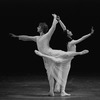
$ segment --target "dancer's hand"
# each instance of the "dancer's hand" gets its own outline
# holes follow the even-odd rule
[[[91,34],[90,32],[91,36],[94,32],[93,26],[91,29]]]
[[[56,14],[52,14],[52,16],[56,19],[57,19],[57,15]]]
[[[67,34],[70,36],[74,35],[72,33],[72,32],[67,29]]]
[[[54,21],[57,25],[58,22],[57,19],[57,15],[56,14],[52,14],[52,16],[54,17]]]
[[[11,33],[8,33],[12,36],[10,37],[18,37],[18,36]]]
[[[57,16],[57,20],[59,23],[60,19],[60,16]]]

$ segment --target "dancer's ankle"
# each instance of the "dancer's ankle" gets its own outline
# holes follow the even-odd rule
[[[49,95],[50,96],[54,96],[54,92],[49,92],[48,96]]]

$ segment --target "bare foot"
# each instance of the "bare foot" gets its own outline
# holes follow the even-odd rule
[[[88,50],[84,50],[81,52],[81,54],[85,54],[89,52]]]
[[[48,95],[49,96],[54,96],[54,93],[53,92],[49,92]]]
[[[61,96],[69,96],[72,95],[65,92],[61,92]]]
[[[33,51],[38,55],[41,56],[41,54],[36,50]]]

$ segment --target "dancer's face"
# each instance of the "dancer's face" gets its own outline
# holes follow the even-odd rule
[[[73,35],[71,31],[67,30],[67,34],[71,37]]]
[[[37,28],[37,32],[41,33],[39,32],[41,32],[41,27],[39,25]]]
[[[71,31],[68,33],[71,37],[73,35]]]
[[[41,33],[40,34],[40,35],[44,35],[44,34],[40,26],[37,27],[37,32]]]

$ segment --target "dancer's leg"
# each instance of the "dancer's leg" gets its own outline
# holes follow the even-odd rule
[[[51,48],[50,52],[51,51],[52,56],[47,55],[43,54],[40,52],[36,50],[35,51],[36,54],[40,56],[46,57],[56,62],[60,62],[67,61],[65,60],[69,57],[72,57],[77,55],[81,55],[85,54],[89,52],[88,50],[84,50],[80,52],[69,51],[67,52],[59,50],[52,50]],[[66,59],[61,59],[64,58]],[[56,58],[55,56],[56,54]],[[57,57],[57,55],[58,55],[58,56]]]
[[[63,66],[62,77],[61,90],[61,96],[70,96],[70,94],[66,93],[65,90],[67,82],[68,76],[70,69],[70,62],[64,64],[63,64],[62,68]]]
[[[66,60],[59,57],[60,58],[56,57],[47,55],[40,52],[36,50],[35,49],[35,53],[40,56],[45,57],[54,61],[55,62],[60,63],[64,61],[66,61]]]
[[[57,77],[55,87],[55,92],[60,92],[61,88],[62,78],[62,72],[63,74],[62,67],[62,63],[61,63],[56,67],[58,68],[57,73]]]
[[[60,92],[60,84],[57,82],[56,81],[54,92]]]
[[[59,71],[57,72],[58,76],[57,81],[56,79],[55,90],[53,91],[58,92],[60,92],[62,79],[62,71],[61,65],[56,67],[59,67]]]
[[[51,75],[48,77],[50,88],[49,95],[52,96],[54,96],[54,79]]]
[[[69,57],[73,57],[73,56],[85,54],[89,52],[88,50],[84,50],[80,52],[70,51],[66,51],[68,52],[60,50],[50,49],[49,52],[51,56],[58,58],[65,58],[63,60],[68,58]]]
[[[52,61],[48,59],[43,57],[43,59],[46,71],[47,71],[47,75],[49,83],[50,88],[49,93],[50,96],[54,96],[54,82],[53,71],[52,66],[53,68],[53,62]]]
[[[84,50],[80,52],[78,52],[70,51],[64,53],[66,54],[63,53],[60,57],[66,58],[71,57],[73,57],[79,55],[87,54],[89,51],[88,50]]]

